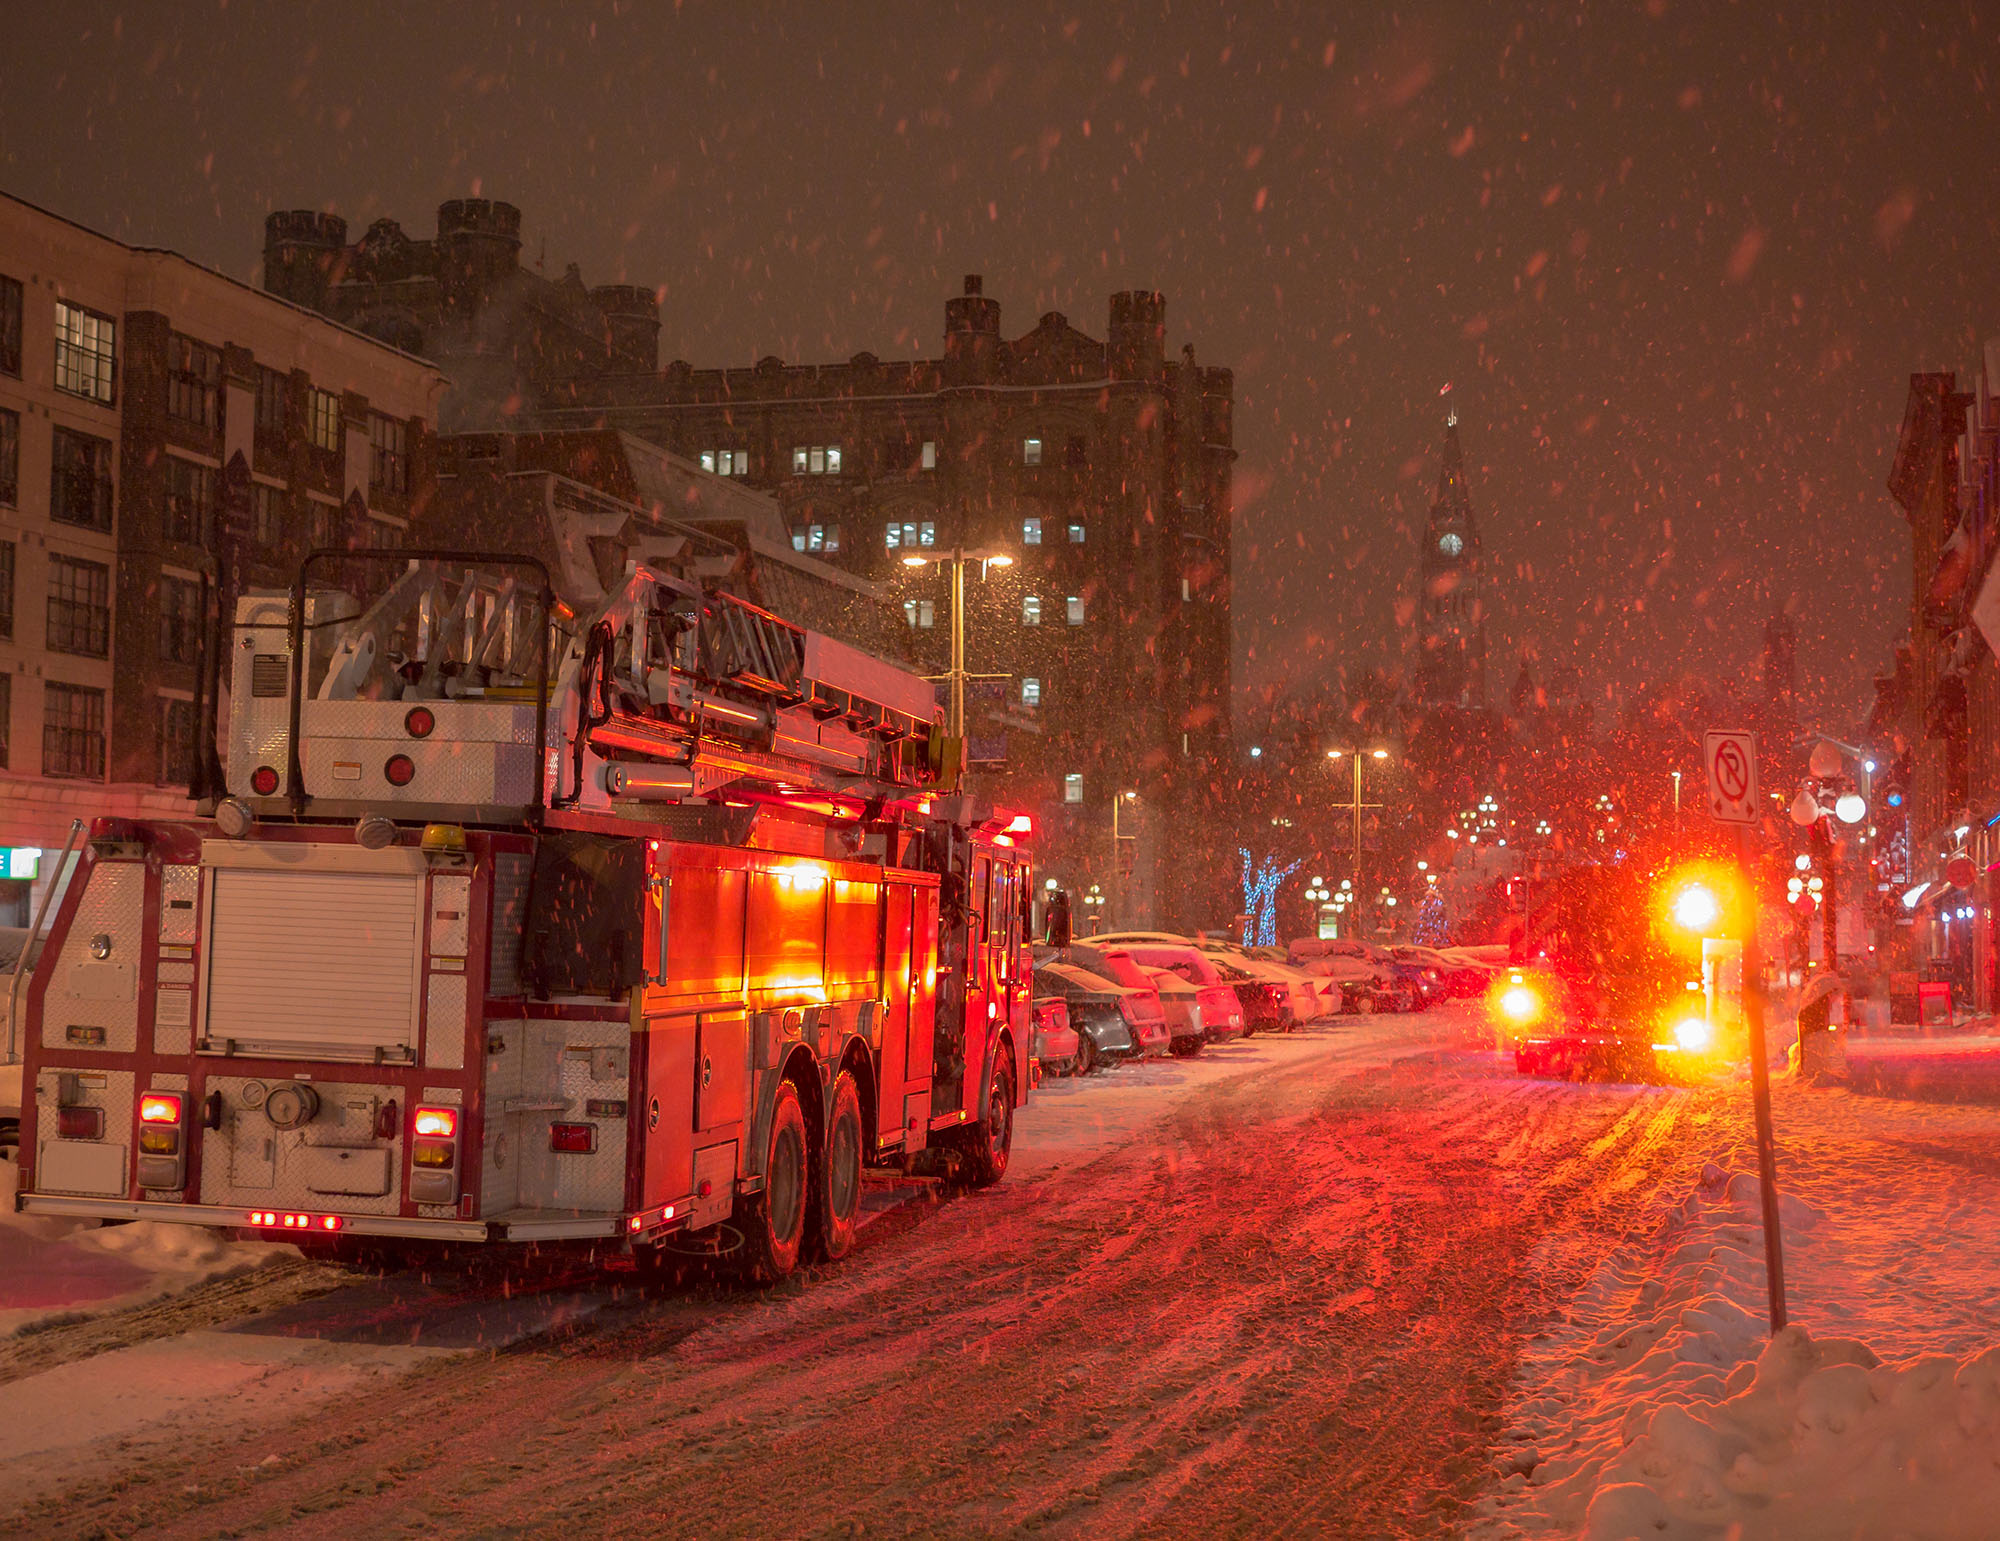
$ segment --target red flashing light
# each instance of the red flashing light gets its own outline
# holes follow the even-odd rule
[[[434,731],[436,724],[434,713],[428,707],[418,706],[410,709],[406,714],[404,721],[406,732],[412,737],[420,739],[427,737]]]
[[[384,765],[383,774],[390,785],[400,788],[409,785],[414,777],[416,768],[414,762],[409,756],[402,754],[391,755]]]
[[[129,820],[111,816],[97,816],[90,821],[89,837],[92,841],[109,842],[128,842],[138,838],[136,827]]]
[[[261,796],[269,796],[275,794],[280,784],[279,774],[274,768],[267,766],[260,766],[251,774],[250,785],[253,792]]]
[[[556,1123],[551,1125],[550,1148],[552,1152],[590,1154],[596,1151],[596,1125],[589,1123]]]
[[[342,1217],[330,1215],[321,1218],[321,1228],[327,1231],[336,1231],[342,1228]]]
[[[1025,813],[1014,817],[1006,827],[1004,832],[1008,834],[1031,835],[1033,831],[1033,818]]]
[[[105,1127],[105,1113],[101,1107],[65,1107],[58,1110],[57,1131],[59,1138],[71,1140],[95,1140],[101,1138]]]
[[[417,1136],[424,1137],[451,1139],[456,1137],[458,1114],[454,1108],[420,1107],[415,1110],[414,1132]]]
[[[640,1231],[643,1226],[643,1216],[634,1215],[628,1221],[628,1230],[635,1233]]]
[[[142,1123],[157,1124],[178,1124],[181,1119],[183,1103],[180,1095],[169,1093],[149,1092],[141,1096],[139,1107],[139,1117]]]

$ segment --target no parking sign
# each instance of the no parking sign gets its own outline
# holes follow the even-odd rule
[[[1725,730],[1709,730],[1704,737],[1709,809],[1713,817],[1722,822],[1756,824],[1760,817],[1755,734],[1748,732]]]

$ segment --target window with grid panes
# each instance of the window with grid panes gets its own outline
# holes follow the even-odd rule
[[[253,533],[255,542],[261,547],[268,548],[276,544],[282,536],[282,508],[283,490],[260,483],[253,485],[252,493],[253,507]]]
[[[13,638],[15,596],[16,547],[13,541],[0,541],[0,638]]]
[[[50,510],[52,520],[105,532],[112,529],[113,484],[112,479],[112,448],[111,442],[59,426],[53,429]]]
[[[108,657],[110,624],[110,569],[105,565],[51,552],[49,562],[50,573],[46,646],[52,651],[99,658]]]
[[[18,505],[20,422],[19,413],[0,408],[0,505],[12,507]]]
[[[167,408],[169,417],[187,426],[210,430],[216,427],[222,363],[220,351],[180,334],[171,334],[168,343],[168,381]]]
[[[1084,523],[1079,521],[1071,521],[1068,525],[1068,538],[1071,544],[1084,544],[1086,539],[1086,527]]]
[[[9,751],[11,728],[11,675],[0,674],[0,769],[8,768],[10,761]]]
[[[341,418],[340,397],[335,393],[311,387],[309,394],[308,427],[309,437],[314,444],[324,450],[338,452],[341,448]]]
[[[100,689],[50,682],[45,684],[42,771],[45,776],[102,778],[105,761],[105,693]]]
[[[255,431],[267,435],[282,435],[285,424],[285,403],[288,380],[284,372],[259,365],[253,418]]]
[[[1023,595],[1022,604],[1022,625],[1037,626],[1041,624],[1042,614],[1042,603],[1039,595]]]
[[[58,300],[56,307],[55,361],[54,381],[58,390],[109,405],[115,398],[116,328],[113,319]]]
[[[406,440],[406,423],[382,414],[371,413],[369,422],[371,445],[371,488],[392,493],[406,493],[409,489],[409,469]]]
[[[313,547],[320,549],[330,549],[335,547],[340,529],[341,511],[339,506],[314,500],[311,505],[311,540]]]
[[[1022,539],[1025,545],[1038,545],[1043,542],[1042,521],[1040,517],[1025,517],[1023,521]]]
[[[164,575],[160,580],[158,649],[159,657],[164,661],[191,664],[198,660],[200,648],[201,592],[199,583]]]
[[[23,288],[19,280],[0,275],[0,373],[19,378],[22,372]]]
[[[156,784],[164,786],[185,786],[192,780],[195,739],[195,714],[193,701],[161,696],[156,702]]]
[[[167,461],[167,502],[164,534],[167,539],[191,545],[206,545],[215,498],[215,474],[209,467],[169,457]]]

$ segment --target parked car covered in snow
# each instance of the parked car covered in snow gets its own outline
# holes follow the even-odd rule
[[[1271,1024],[1287,1031],[1324,1016],[1338,1013],[1338,1002],[1329,1005],[1311,977],[1281,960],[1265,956],[1258,950],[1211,938],[1203,938],[1197,945],[1224,970],[1233,969],[1268,987],[1263,996],[1267,1013],[1273,1005],[1282,1013],[1283,1021]]]
[[[1197,989],[1201,1004],[1204,1035],[1209,1042],[1222,1042],[1255,1030],[1245,996],[1263,1000],[1266,988],[1245,976],[1237,980],[1226,979],[1213,961],[1186,940],[1159,941],[1140,933],[1093,937],[1090,942],[1100,953],[1115,951],[1125,953],[1140,967],[1166,969]]]
[[[1346,1008],[1340,983],[1330,977],[1314,975],[1288,960],[1283,949],[1276,947],[1244,948],[1248,955],[1283,971],[1286,976],[1302,984],[1315,998],[1315,1007],[1308,1020],[1339,1016]]]
[[[1037,995],[1032,1004],[1032,1055],[1044,1069],[1066,1074],[1079,1073],[1080,1055],[1080,1035],[1069,1023],[1068,1003],[1059,995]]]
[[[1192,1053],[1205,1038],[1205,1019],[1198,992],[1190,996],[1185,990],[1169,992],[1152,971],[1138,964],[1123,947],[1099,947],[1097,937],[1073,947],[1071,955],[1087,967],[1130,988],[1150,991],[1159,999],[1169,1038],[1155,1052]],[[1191,1035],[1194,1048],[1188,1047]]]
[[[1087,1073],[1097,1061],[1130,1059],[1146,1051],[1148,1044],[1164,1050],[1169,1038],[1157,992],[1151,989],[1139,990],[1115,982],[1078,963],[1037,961],[1033,969],[1037,989],[1062,998],[1068,1006],[1070,1025],[1079,1033],[1079,1073]]]

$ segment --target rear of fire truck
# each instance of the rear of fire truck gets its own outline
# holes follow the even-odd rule
[[[205,820],[97,824],[27,989],[20,1206],[34,1212],[179,1221],[343,1241],[387,1237],[462,1245],[568,1241],[634,1249],[648,1263],[681,1251],[729,1256],[763,1279],[852,1246],[864,1164],[943,1158],[982,1182],[1004,1173],[1015,1107],[1028,1089],[1027,822],[955,791],[956,762],[925,681],[763,611],[641,566],[586,614],[566,612],[527,562],[401,555],[372,593],[313,585],[240,599],[230,637],[226,791]]]

